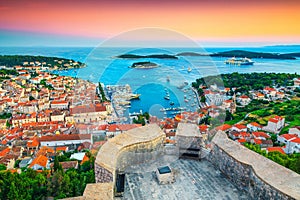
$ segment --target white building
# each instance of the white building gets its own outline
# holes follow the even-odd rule
[[[300,151],[300,138],[295,134],[284,134],[279,136],[278,135],[277,141],[281,143],[282,144],[286,144],[285,148],[284,149],[285,153],[289,154],[294,153],[299,153]]]
[[[294,134],[298,135],[299,138],[300,136],[300,126],[297,126],[289,129],[289,134]]]
[[[52,101],[51,104],[51,108],[56,109],[62,109],[60,110],[68,109],[69,103],[68,101]]]
[[[275,133],[279,133],[280,131],[284,126],[285,122],[285,118],[283,118],[279,116],[276,116],[270,119],[269,120],[267,126],[264,127],[263,130],[268,131]]]
[[[262,126],[259,124],[255,122],[250,122],[252,123],[247,124],[247,128],[252,131],[257,131],[262,130]]]
[[[243,106],[248,105],[251,101],[251,100],[248,96],[244,95],[241,96],[237,98],[237,102],[238,102]]]
[[[72,134],[66,135],[68,134],[61,134],[63,135],[59,135],[41,136],[43,137],[39,138],[40,144],[40,146],[46,146],[53,147],[62,146],[66,146],[70,145],[70,146],[74,145],[78,145],[83,143],[86,142],[92,143],[92,135],[90,134]]]
[[[233,125],[231,129],[232,131],[243,132],[247,132],[247,126],[240,124],[237,124]]]

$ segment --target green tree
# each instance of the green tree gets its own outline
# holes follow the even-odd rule
[[[205,96],[201,96],[201,98],[200,102],[203,102],[203,104],[206,100]]]
[[[16,200],[20,199],[19,192],[17,188],[18,187],[16,187],[14,182],[12,182],[10,186],[10,189],[7,195],[8,199],[12,200]]]
[[[5,170],[7,169],[5,165],[4,164],[0,164],[0,171]]]
[[[33,96],[29,96],[29,100],[31,101],[35,99]]]

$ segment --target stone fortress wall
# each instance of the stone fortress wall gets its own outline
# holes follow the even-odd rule
[[[240,189],[247,191],[253,199],[274,199],[278,200],[293,199],[300,199],[300,175],[258,154],[227,138],[227,135],[223,132],[218,132],[212,140],[212,148],[209,154],[206,158],[211,162],[235,184]],[[157,125],[154,124],[130,130],[111,139],[102,147],[97,156],[95,163],[95,168],[96,184],[88,184],[82,197],[68,198],[70,199],[113,199],[115,186],[116,173],[121,172],[128,166],[149,161],[158,158],[164,151],[163,142],[165,135]]]
[[[300,199],[300,175],[268,159],[229,139],[225,133],[220,131],[215,136],[212,141],[212,149],[207,159],[211,162],[233,183],[240,189],[247,191],[253,199],[272,199],[277,200]]]

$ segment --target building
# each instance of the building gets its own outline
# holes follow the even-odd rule
[[[265,87],[263,91],[264,93],[265,94],[270,97],[275,97],[276,95],[276,91],[277,93],[276,89],[269,87]]]
[[[40,146],[45,146],[54,147],[65,146],[76,147],[81,144],[85,142],[93,143],[92,142],[92,138],[91,134],[71,134],[67,135],[65,134],[61,134],[63,135],[59,135],[41,136],[43,137],[39,138]]]
[[[234,125],[233,125],[231,129],[232,131],[243,132],[247,132],[247,126],[246,126],[242,124],[236,124]]]
[[[284,126],[285,122],[285,118],[283,118],[279,116],[275,116],[275,117],[269,119],[267,126],[263,127],[263,130],[273,132],[271,133],[276,133],[276,134],[280,132],[280,131]]]
[[[229,132],[231,130],[232,126],[228,124],[223,124],[223,125],[216,127],[216,130],[224,131],[225,132]]]
[[[53,101],[52,101],[50,105],[52,109],[56,109],[63,110],[68,109],[69,105],[69,102],[67,101],[61,101],[55,100]]]
[[[270,136],[264,132],[252,132],[252,135],[255,139],[266,140],[270,138]]]
[[[295,134],[282,134],[284,135],[280,135],[277,137],[277,141],[282,144],[286,144],[284,149],[285,153],[289,154],[294,153],[299,153],[300,151],[300,138]]]
[[[243,95],[237,98],[237,102],[241,104],[243,106],[244,106],[248,105],[251,101],[251,100],[247,95]]]
[[[294,85],[295,87],[299,87],[300,85],[300,78],[294,78],[293,81],[294,81]]]
[[[72,106],[70,109],[70,114],[73,115],[74,121],[78,123],[83,123],[98,122],[107,117],[107,115],[111,114],[111,112],[109,109],[109,105],[105,104],[92,104],[88,105]]]
[[[252,123],[247,124],[247,128],[251,131],[257,131],[262,130],[262,126],[259,124],[255,122],[250,122]]]
[[[293,127],[289,129],[289,134],[294,134],[298,135],[299,138],[300,136],[300,126],[295,126],[297,127]]]
[[[48,169],[50,168],[49,161],[47,157],[43,155],[40,155],[34,159],[28,167],[33,169],[36,170],[41,170]]]

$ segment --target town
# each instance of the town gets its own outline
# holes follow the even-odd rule
[[[193,88],[198,92],[201,102],[201,106],[198,111],[192,112],[183,111],[172,118],[159,119],[155,116],[146,115],[142,113],[129,123],[118,123],[118,111],[114,107],[111,100],[103,92],[104,84],[96,84],[89,81],[54,74],[43,69],[40,62],[25,63],[11,68],[2,67],[0,73],[1,78],[0,91],[1,100],[0,105],[1,118],[0,123],[0,136],[1,140],[0,149],[0,163],[1,169],[20,173],[29,168],[38,172],[48,171],[50,173],[55,167],[56,158],[60,156],[60,165],[65,171],[71,168],[80,168],[84,163],[94,159],[98,151],[105,142],[111,138],[126,131],[148,124],[155,123],[159,125],[165,134],[164,142],[166,146],[176,145],[176,132],[178,124],[182,122],[196,124],[204,142],[203,146],[209,150],[211,137],[219,130],[226,132],[229,138],[299,173],[300,134],[299,109],[300,78],[294,75],[289,86],[266,85],[256,89],[252,89],[233,87],[221,87],[214,83],[209,85],[202,82],[192,83]],[[278,160],[278,154],[282,155]]]

